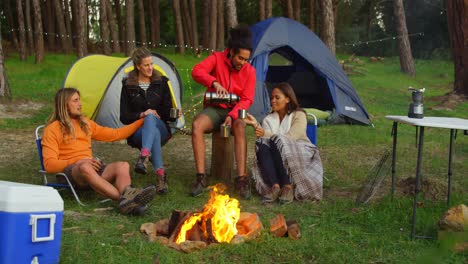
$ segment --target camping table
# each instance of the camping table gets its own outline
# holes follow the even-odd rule
[[[455,134],[455,130],[468,130],[468,119],[441,117],[425,117],[421,119],[410,118],[406,116],[386,116],[386,118],[393,121],[393,126],[392,130],[393,138],[392,167],[392,196],[395,188],[395,165],[396,157],[397,135],[397,127],[398,123],[401,123],[415,126],[420,129],[418,141],[418,149],[416,171],[416,178],[415,191],[413,205],[413,213],[411,233],[411,238],[415,238],[415,232],[416,214],[418,194],[420,190],[421,172],[422,155],[424,136],[424,127],[443,128],[450,129],[450,135],[448,167],[448,179],[447,202],[448,206],[450,202],[451,178],[452,174],[453,141]]]

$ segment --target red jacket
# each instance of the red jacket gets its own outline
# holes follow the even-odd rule
[[[214,81],[218,82],[230,93],[236,94],[240,99],[239,101],[228,114],[230,116],[234,119],[238,119],[238,109],[249,109],[253,102],[255,93],[256,75],[255,68],[248,63],[244,64],[240,71],[233,69],[231,61],[228,57],[229,49],[222,52],[215,52],[199,63],[192,69],[192,76],[194,80],[207,88],[207,92],[216,92],[216,89],[211,86]],[[231,107],[225,104],[220,104],[218,107],[225,108]]]

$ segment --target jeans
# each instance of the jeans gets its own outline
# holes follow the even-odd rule
[[[142,148],[146,148],[150,150],[152,163],[154,170],[159,168],[163,168],[162,151],[161,146],[165,144],[168,140],[170,135],[165,123],[154,115],[152,114],[145,117],[143,126],[138,129],[129,139],[134,143],[134,147]]]
[[[265,182],[271,186],[278,183],[281,187],[287,184],[290,184],[290,180],[282,161],[281,155],[274,142],[270,140],[270,146],[257,142],[258,150],[256,154],[259,167],[262,177]]]

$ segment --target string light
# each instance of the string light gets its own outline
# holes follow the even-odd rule
[[[362,41],[355,42],[353,43],[346,43],[338,45],[336,45],[336,47],[351,46],[355,47],[356,46],[365,44],[368,45],[371,43],[381,42],[390,40],[394,40],[402,38],[404,36],[398,35],[400,36],[394,36],[378,39]],[[406,36],[410,37],[414,37],[418,36],[422,37],[424,36],[424,32],[419,32],[417,33],[409,34]]]

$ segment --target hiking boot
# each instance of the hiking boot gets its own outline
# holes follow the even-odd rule
[[[140,206],[134,209],[131,213],[131,214],[136,216],[140,216],[144,215],[148,207],[147,205],[143,205],[145,206]]]
[[[194,197],[201,195],[206,188],[207,186],[207,179],[205,174],[197,173],[196,175],[197,179],[195,183],[194,183],[191,191],[191,195]]]
[[[165,174],[161,175],[156,174],[157,181],[156,188],[157,193],[161,194],[165,194],[168,192],[168,188],[167,177]]]
[[[155,186],[149,186],[143,189],[141,188],[135,188],[127,186],[121,196],[119,205],[119,209],[122,214],[130,214],[137,209],[142,206],[146,205],[153,199],[156,194],[156,190]]]
[[[237,176],[235,180],[235,186],[237,191],[239,191],[241,198],[245,200],[250,199],[251,195],[250,184],[249,179],[246,177],[248,176]]]
[[[147,165],[149,158],[149,156],[144,156],[140,155],[137,160],[137,161],[135,165],[134,171],[137,173],[142,174],[146,174],[147,172]]]
[[[271,203],[277,200],[280,194],[281,190],[279,186],[277,185],[276,185],[272,187],[269,193],[264,196],[262,200],[263,203]]]
[[[287,204],[292,202],[294,198],[294,196],[292,186],[284,186],[281,191],[281,193],[279,199],[279,203],[282,204]]]

